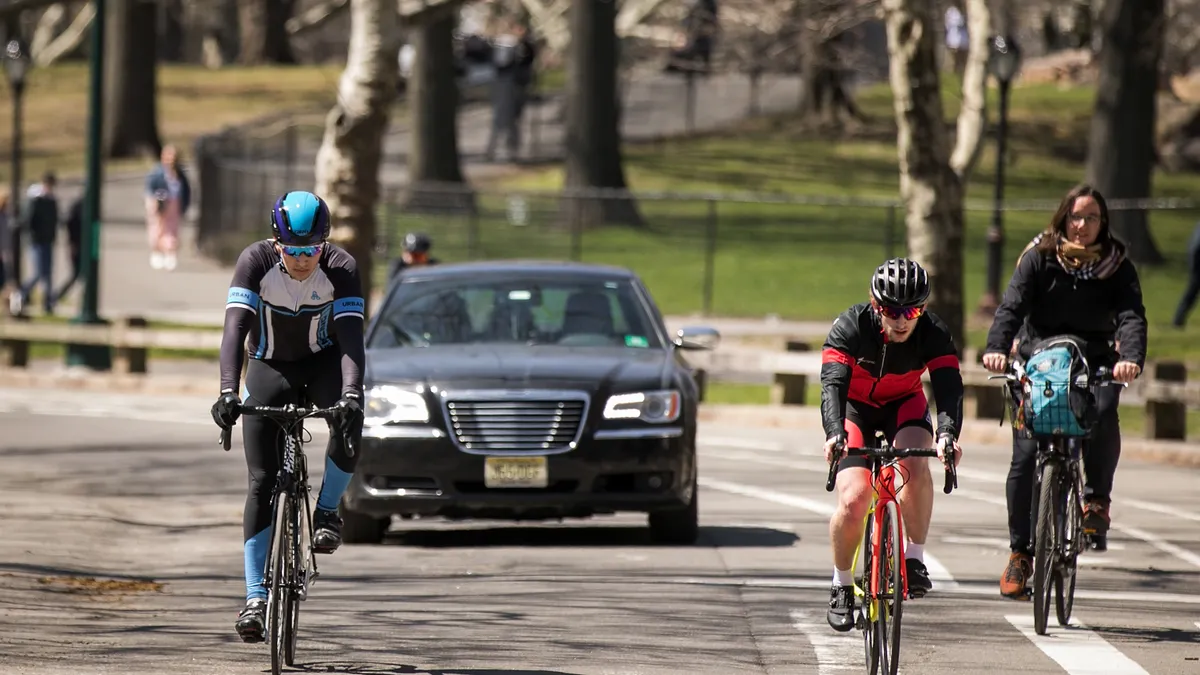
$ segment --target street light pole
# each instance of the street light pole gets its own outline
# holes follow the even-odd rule
[[[5,71],[9,81],[13,96],[13,119],[11,141],[12,148],[11,161],[11,189],[9,202],[10,226],[10,269],[9,274],[19,288],[24,279],[22,273],[22,262],[23,254],[22,231],[19,226],[20,206],[23,193],[21,186],[22,181],[23,111],[23,97],[29,63],[29,53],[23,42],[15,32],[15,21],[8,25],[13,31],[5,46]],[[23,308],[17,313],[23,313]]]
[[[1011,84],[1020,66],[1020,49],[1011,36],[996,36],[991,41],[991,52],[989,60],[989,69],[997,81],[999,90],[999,101],[993,217],[987,233],[986,282],[985,292],[979,307],[980,314],[994,315],[1000,300],[1000,270],[1003,259],[1004,236],[1003,223],[1003,199],[1005,179],[1005,166],[1008,125],[1008,115]]]
[[[83,279],[83,296],[80,311],[72,323],[86,325],[107,324],[98,314],[98,301],[102,172],[101,151],[103,112],[102,107],[106,4],[105,0],[94,0],[96,20],[92,24],[92,43],[90,48],[89,121],[88,131],[86,192],[82,211],[81,256],[81,275]],[[111,349],[106,345],[73,345],[67,345],[67,364],[80,365],[96,370],[111,370]]]

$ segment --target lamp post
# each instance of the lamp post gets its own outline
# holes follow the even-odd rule
[[[79,314],[71,323],[86,325],[104,325],[109,323],[98,316],[98,291],[99,283],[102,176],[101,149],[103,114],[102,102],[105,41],[105,20],[93,20],[89,60],[89,119],[86,164],[87,168],[84,204],[82,209],[81,272],[84,284],[82,301]],[[111,370],[111,349],[106,345],[90,345],[68,344],[66,358],[67,365],[84,366],[93,370]],[[106,16],[105,0],[93,0],[96,18]]]
[[[1012,36],[1001,35],[991,38],[988,68],[997,81],[999,90],[999,118],[997,136],[994,206],[992,223],[987,232],[986,289],[980,305],[980,312],[994,315],[1000,296],[1000,268],[1002,263],[1004,239],[1002,212],[1009,96],[1011,83],[1019,71],[1021,55],[1018,45]]]
[[[23,97],[30,60],[28,50],[23,41],[18,37],[13,37],[6,42],[4,54],[4,67],[13,95],[13,122],[11,140],[12,147],[11,160],[10,227],[10,276],[15,279],[18,286],[23,281],[22,270],[22,233],[18,226],[19,206],[23,192],[21,188],[22,148],[23,125],[22,118]]]

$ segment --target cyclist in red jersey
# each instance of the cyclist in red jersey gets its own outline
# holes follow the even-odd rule
[[[881,429],[895,448],[932,447],[935,428],[924,393],[921,375],[928,369],[938,412],[936,427],[939,457],[952,448],[956,466],[962,451],[956,440],[961,429],[963,388],[958,356],[949,329],[938,316],[924,311],[930,288],[927,272],[914,261],[893,258],[877,268],[871,282],[871,301],[854,305],[837,317],[824,344],[821,369],[823,426],[827,439],[824,447],[826,460],[831,462],[840,447],[865,447]],[[873,495],[866,458],[854,456],[841,459],[836,482],[838,505],[829,525],[835,567],[827,620],[836,631],[850,631],[854,625],[853,557],[863,535],[864,520]],[[908,543],[905,562],[910,593],[919,598],[933,588],[923,561],[923,549],[932,513],[934,488],[927,457],[902,459],[898,473],[905,487],[897,494]]]

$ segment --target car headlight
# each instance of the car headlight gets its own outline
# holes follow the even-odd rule
[[[681,396],[677,390],[661,390],[619,394],[608,397],[603,416],[607,419],[640,419],[646,422],[655,423],[673,422],[679,417],[681,405]]]
[[[374,426],[392,423],[427,423],[429,419],[429,410],[424,397],[416,391],[389,385],[373,386],[365,392],[364,425]]]

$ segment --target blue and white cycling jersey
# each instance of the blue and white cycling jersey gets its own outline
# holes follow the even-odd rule
[[[335,346],[344,340],[357,341],[360,351],[365,306],[355,260],[343,248],[325,242],[316,270],[302,282],[288,275],[272,240],[263,240],[247,246],[237,261],[226,304],[226,334],[222,344],[221,363],[222,390],[236,387],[242,364],[240,349],[226,349],[227,340],[244,347],[250,358],[265,360],[298,361]],[[361,372],[353,373],[356,386],[361,384]]]

